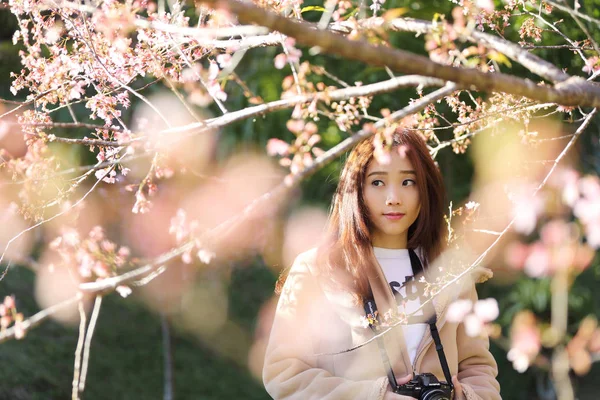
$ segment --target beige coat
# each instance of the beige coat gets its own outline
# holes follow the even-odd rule
[[[316,254],[314,249],[298,256],[292,267],[280,297],[266,353],[262,379],[268,392],[274,399],[366,399],[381,400],[388,389],[388,379],[375,341],[355,350],[339,354],[331,354],[346,350],[362,343],[373,337],[371,330],[364,327],[361,318],[364,314],[363,308],[354,304],[350,293],[327,290],[317,282],[312,271]],[[489,339],[467,337],[463,324],[446,322],[445,314],[448,304],[459,297],[475,300],[477,296],[473,280],[469,279],[461,285],[465,290],[458,290],[459,286],[436,297],[434,303],[438,320],[437,325],[451,374],[457,376],[468,400],[501,400],[497,379],[497,365],[489,351]],[[411,373],[433,372],[440,380],[445,380],[431,336],[428,328],[419,346],[412,366],[407,352],[401,326],[397,326],[384,336],[385,345],[397,379]],[[381,270],[378,275],[370,280],[376,302],[380,310],[390,309],[386,305],[397,304]]]

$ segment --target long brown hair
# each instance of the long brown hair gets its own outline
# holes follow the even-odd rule
[[[375,266],[376,260],[373,253],[370,235],[370,223],[367,210],[363,200],[363,187],[366,171],[375,154],[374,138],[369,138],[360,143],[350,152],[341,174],[339,183],[332,204],[324,243],[318,248],[316,271],[335,285],[342,286],[356,295],[359,302],[370,294],[368,276]],[[402,130],[393,134],[391,143],[383,143],[395,151],[402,145],[415,170],[421,205],[420,213],[415,222],[409,227],[407,247],[411,249],[419,248],[424,269],[441,253],[445,231],[444,214],[446,196],[441,174],[432,158],[422,137],[416,131]]]

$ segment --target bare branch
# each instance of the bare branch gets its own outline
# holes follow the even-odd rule
[[[86,316],[83,301],[80,300],[78,304],[78,309],[80,316],[79,332],[77,344],[75,353],[74,368],[73,378],[72,385],[72,400],[79,400],[78,388],[79,384],[81,367],[81,352],[82,352],[85,335],[86,327]]]
[[[84,390],[89,362],[89,358],[91,346],[91,342],[93,337],[102,302],[102,295],[96,295],[94,306],[86,334],[84,348],[83,347],[82,365],[81,374],[78,387],[78,390],[81,394]]]
[[[19,327],[18,328],[26,332],[30,329],[38,325],[46,319],[65,308],[66,308],[81,300],[81,295],[77,295],[62,302],[42,310],[25,320],[19,323]],[[8,340],[15,338],[17,331],[14,326],[0,332],[0,344]]]

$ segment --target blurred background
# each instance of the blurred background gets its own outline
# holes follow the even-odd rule
[[[266,216],[244,225],[213,246],[216,257],[207,265],[187,253],[168,263],[151,282],[130,286],[132,293],[126,299],[113,292],[104,298],[94,333],[84,396],[88,399],[162,399],[172,393],[174,399],[268,399],[260,378],[263,356],[277,299],[273,289],[281,271],[290,266],[296,255],[316,245],[322,231],[344,155],[305,181]],[[173,143],[156,138],[162,156],[154,182],[145,193],[153,197],[146,213],[131,213],[146,206],[135,192],[150,168],[152,158],[138,148],[139,157],[127,162],[128,175],[118,174],[115,184],[102,182],[73,210],[20,237],[6,255],[13,265],[0,283],[0,297],[14,295],[17,310],[26,317],[74,295],[80,278],[59,267],[75,248],[92,249],[99,246],[137,264],[168,251],[195,229],[208,229],[238,214],[248,204],[280,183],[289,170],[266,152],[269,138],[292,142],[299,132],[317,130],[322,138],[318,146],[327,150],[348,136],[335,121],[322,117],[300,127],[291,125],[291,109],[248,119]],[[479,286],[479,298],[496,298],[500,311],[491,347],[500,368],[499,379],[504,399],[532,399],[553,398],[547,363],[552,353],[551,339],[543,339],[544,322],[551,319],[551,273],[526,262],[545,222],[560,218],[567,224],[578,219],[567,206],[536,206],[532,224],[511,235],[485,262],[494,272],[494,278]],[[495,238],[475,239],[475,229],[502,230],[512,210],[504,194],[517,175],[539,183],[567,141],[560,137],[574,134],[583,116],[540,109],[529,115],[526,123],[517,115],[503,121],[463,149],[447,147],[436,154],[454,210],[474,200],[481,204],[477,226],[464,230],[460,241],[471,244],[469,251],[480,252]],[[0,399],[64,399],[71,396],[74,357],[78,339],[79,313],[76,304],[28,331],[23,339],[0,343]],[[59,166],[40,167],[37,177],[45,183],[33,185],[15,180],[7,170],[0,170],[0,247],[32,223],[22,217],[49,217],[37,202],[54,196],[64,200],[52,212],[68,209],[91,189],[93,180],[69,189],[84,170],[98,161],[87,146],[51,142],[49,146]],[[278,100],[289,87],[290,67],[276,68],[281,48],[267,47],[248,51],[236,68],[236,79],[245,85],[228,82],[223,103],[229,110],[239,110],[256,103]],[[220,107],[192,84],[177,86],[189,105],[188,109],[166,84],[153,84],[153,76],[139,78],[133,84],[176,126],[221,115]],[[600,311],[600,258],[595,250],[586,250],[579,272],[570,276],[568,335],[574,338],[586,316],[591,322]],[[12,44],[17,21],[4,2],[0,12],[0,99],[23,100],[27,92],[10,93],[11,74],[20,72],[22,43]],[[324,67],[345,82],[373,83],[390,78],[385,70],[308,51],[300,47],[303,59]],[[580,176],[596,177],[600,169],[599,121],[593,119],[563,163]],[[527,319],[530,315],[539,323],[539,354],[522,373],[508,357],[510,331],[515,338],[515,318]],[[572,377],[578,399],[597,399],[600,391],[598,353],[590,352]],[[385,4],[388,9],[402,8],[405,16],[430,20],[452,14],[457,2],[392,0]],[[133,97],[131,107],[120,109],[123,122],[151,136],[163,128],[145,103]],[[569,49],[538,49],[535,54],[578,75],[586,64]],[[370,110],[398,110],[418,96],[413,88],[374,97]],[[0,146],[16,158],[28,152],[18,125],[0,125]],[[423,38],[409,33],[392,33],[389,39],[395,46],[427,56]],[[89,111],[82,102],[55,111],[52,120],[92,122]],[[563,171],[547,190],[547,198],[560,198],[570,178]],[[90,137],[89,128],[65,129],[52,128],[57,137],[75,138]],[[518,29],[525,17],[516,16],[503,35],[516,42],[522,39]],[[435,109],[451,123],[460,121],[450,104],[438,103]],[[581,41],[585,37],[576,23],[560,25],[566,35]],[[581,11],[600,18],[600,1],[589,0]],[[562,43],[559,36],[544,32],[544,46]],[[511,74],[532,78],[528,71],[514,63]],[[321,13],[308,9],[303,18],[317,22]],[[93,308],[94,297],[84,297],[88,318]],[[463,208],[463,215],[456,214],[457,233],[468,212]],[[436,133],[441,140],[453,139],[452,130]],[[29,204],[31,208],[15,212],[14,204]],[[0,115],[14,106],[0,103]],[[92,265],[96,277],[106,273]]]

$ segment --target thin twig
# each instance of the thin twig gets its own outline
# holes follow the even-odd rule
[[[550,0],[546,0],[547,3],[551,5],[551,6],[566,12],[574,15],[589,22],[593,23],[600,27],[600,20],[599,20],[588,15],[572,9],[570,8],[555,2],[555,1]]]
[[[79,333],[78,340],[75,353],[74,370],[74,375],[72,385],[72,400],[79,400],[79,394],[78,390],[80,377],[81,359],[81,355],[83,347],[85,335],[86,325],[86,316],[84,308],[83,302],[81,299],[78,304],[78,308],[80,316]]]
[[[573,47],[577,47],[574,41],[572,40],[562,32],[553,24],[549,22],[540,15],[534,13],[527,10],[523,10],[526,11],[524,12],[540,20],[541,22],[549,27],[558,34]],[[586,62],[587,64],[587,60],[585,56],[581,50],[576,50],[576,53],[581,57],[585,64]]]
[[[85,338],[85,342],[82,359],[82,366],[81,375],[78,387],[79,392],[82,393],[85,388],[86,379],[89,362],[90,353],[91,347],[91,343],[95,329],[101,306],[102,302],[102,295],[97,295],[95,299],[94,307],[92,313]]]
[[[3,260],[8,249],[13,242],[26,233],[33,230],[38,227],[59,217],[67,213],[76,207],[90,195],[97,186],[110,172],[115,167],[109,167],[102,176],[97,179],[97,180],[87,192],[76,202],[66,209],[56,214],[49,218],[44,219],[30,227],[25,229],[15,236],[8,241],[0,257],[0,265]],[[0,281],[4,278],[10,268],[7,266],[4,270],[0,276]]]

